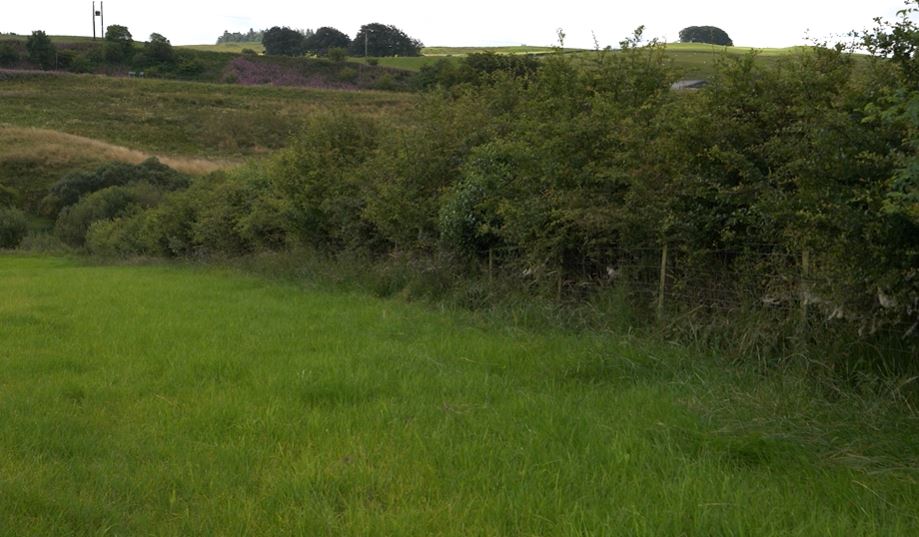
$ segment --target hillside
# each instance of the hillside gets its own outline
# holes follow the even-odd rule
[[[282,147],[292,133],[302,128],[310,114],[324,110],[345,110],[367,116],[396,114],[414,100],[410,94],[373,91],[341,91],[265,86],[250,86],[54,73],[25,73],[0,71],[0,175],[0,183],[15,187],[34,203],[48,186],[69,171],[92,169],[109,160],[135,163],[149,156],[156,156],[185,172],[198,173],[228,166]]]

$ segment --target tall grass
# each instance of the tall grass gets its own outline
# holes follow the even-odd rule
[[[469,315],[314,286],[259,280],[215,268],[85,266],[61,259],[0,256],[0,371],[0,525],[9,535],[187,534],[314,535],[914,535],[918,530],[916,422],[878,399],[851,396],[833,403],[793,376],[763,376],[664,344],[652,344],[613,334],[577,334],[555,329],[530,330]]]

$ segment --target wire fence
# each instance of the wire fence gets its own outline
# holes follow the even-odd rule
[[[894,309],[880,290],[875,294],[846,288],[851,282],[834,281],[834,274],[823,269],[809,252],[789,252],[776,249],[774,245],[750,245],[743,250],[691,249],[677,244],[651,248],[610,249],[590,259],[530,263],[516,247],[491,248],[480,255],[481,269],[490,279],[505,278],[555,293],[560,301],[582,299],[609,289],[616,289],[645,322],[667,330],[697,337],[735,338],[729,344],[743,350],[786,353],[808,348],[834,353],[843,361],[871,361],[880,364],[919,364],[919,312],[909,308]]]

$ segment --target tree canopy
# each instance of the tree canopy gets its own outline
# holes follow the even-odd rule
[[[303,54],[305,37],[303,33],[288,27],[277,27],[277,26],[263,32],[262,43],[265,48],[266,54],[273,55],[296,56]]]
[[[395,26],[378,23],[364,24],[351,44],[350,53],[355,56],[374,56],[378,57],[395,56],[420,56],[423,44],[419,41],[410,37]]]
[[[44,31],[37,30],[27,39],[26,46],[29,56],[30,61],[40,66],[41,68],[46,70],[54,66],[56,54],[56,50],[54,45]]]
[[[105,35],[105,56],[108,61],[117,62],[129,57],[133,47],[133,37],[127,27],[119,25],[111,25],[107,27]]]
[[[304,50],[309,53],[324,55],[328,53],[329,49],[336,48],[347,49],[351,44],[351,40],[349,36],[342,32],[332,27],[321,27],[304,40]]]
[[[261,42],[265,31],[255,31],[251,27],[247,33],[235,32],[231,33],[225,30],[222,36],[218,37],[217,44],[243,42]]]
[[[154,62],[169,63],[175,61],[175,52],[169,40],[161,34],[154,33],[150,35],[149,42],[145,45],[144,50],[147,57]]]
[[[692,26],[682,29],[679,33],[680,43],[703,43],[724,46],[733,46],[733,41],[724,30],[713,26]]]

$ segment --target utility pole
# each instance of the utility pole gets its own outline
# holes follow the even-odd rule
[[[104,17],[104,12],[103,3],[104,2],[100,1],[100,30],[104,38],[105,34]]]
[[[97,36],[96,27],[96,23],[95,25],[97,13],[95,7],[95,1],[93,1],[92,8],[92,14],[93,36],[93,40],[96,40]]]
[[[368,56],[368,40],[369,30],[365,32],[365,58],[369,57]]]

